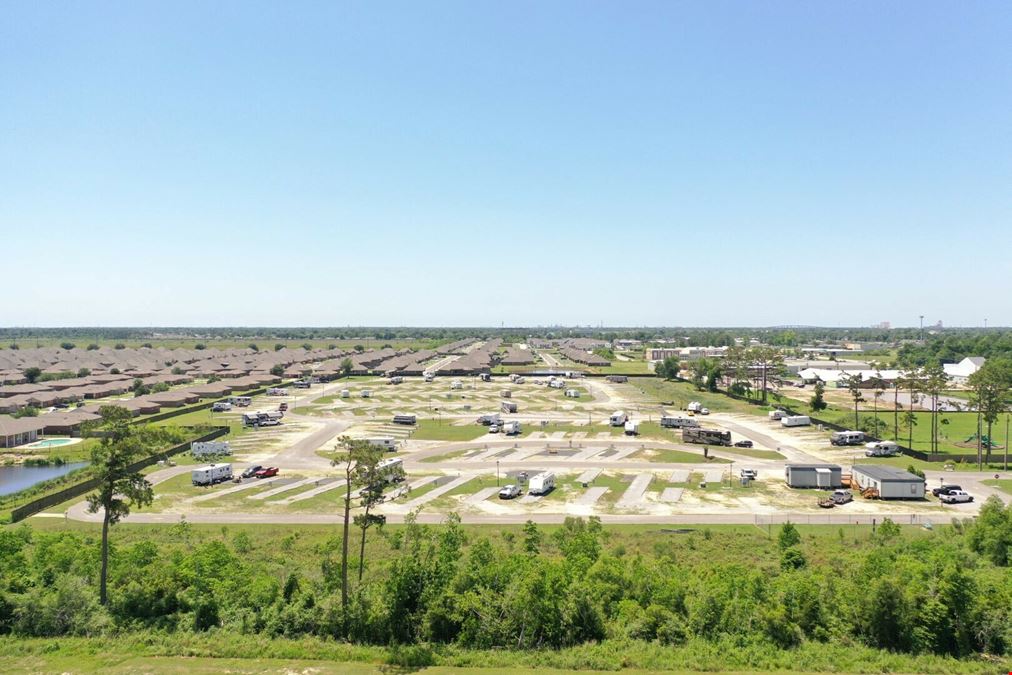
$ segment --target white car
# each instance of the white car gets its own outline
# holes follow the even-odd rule
[[[968,503],[973,501],[973,496],[962,490],[954,490],[944,494],[940,495],[939,499],[944,503],[950,504],[959,503]]]
[[[516,485],[510,484],[502,488],[499,492],[499,499],[512,499],[518,497],[520,494],[520,488]]]
[[[700,415],[709,415],[710,413],[709,409],[704,407],[705,408],[702,408],[698,411]]]
[[[499,425],[495,424],[491,424],[488,429],[488,433],[493,433],[491,434],[499,433],[500,429]]]

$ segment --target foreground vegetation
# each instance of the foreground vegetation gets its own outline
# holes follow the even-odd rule
[[[596,521],[572,520],[560,527],[463,527],[452,517],[438,528],[413,524],[382,527],[367,541],[364,578],[352,582],[348,610],[341,608],[341,528],[315,527],[118,525],[111,542],[108,606],[98,604],[99,536],[96,526],[42,520],[0,530],[0,633],[12,636],[0,644],[7,665],[86,654],[96,668],[118,658],[149,656],[267,657],[429,665],[519,667],[849,671],[993,672],[1012,647],[1012,510],[992,501],[975,524],[958,524],[932,532],[883,524],[877,528],[787,527],[769,532],[745,527],[668,530],[654,526],[604,527]],[[29,638],[76,638],[49,643]]]

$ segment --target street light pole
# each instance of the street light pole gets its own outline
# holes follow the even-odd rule
[[[497,458],[496,462],[497,482],[497,488],[500,484],[500,473],[499,466],[500,462]]]

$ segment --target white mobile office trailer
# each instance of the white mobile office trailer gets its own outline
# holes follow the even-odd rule
[[[224,455],[231,455],[232,453],[229,441],[209,441],[207,442],[195,442],[191,443],[191,456],[195,457]]]
[[[615,411],[610,417],[609,421],[611,426],[624,426],[628,418],[625,412],[621,411]]]
[[[549,472],[542,472],[532,477],[529,482],[528,489],[528,493],[532,495],[542,495],[551,491],[555,485],[555,477],[553,473]]]
[[[232,468],[231,464],[212,464],[205,466],[196,468],[191,471],[191,479],[193,485],[212,485],[232,478]]]
[[[793,416],[785,416],[780,419],[782,426],[787,427],[807,426],[811,424],[810,418],[808,416],[798,415]]]

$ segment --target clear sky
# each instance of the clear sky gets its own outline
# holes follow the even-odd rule
[[[1012,2],[485,2],[243,2],[4,2],[0,8],[0,247],[5,288],[0,297],[0,325],[521,325],[552,324],[677,325],[872,324],[916,325],[918,314],[951,325],[1012,325]]]

